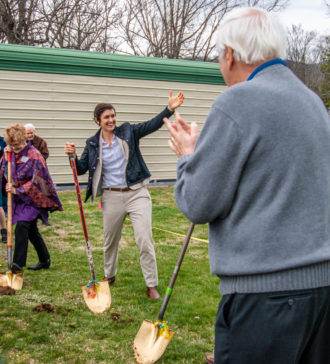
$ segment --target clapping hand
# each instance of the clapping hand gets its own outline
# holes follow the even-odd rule
[[[178,157],[188,154],[193,153],[197,139],[199,135],[199,132],[197,124],[193,122],[190,125],[184,121],[178,113],[176,113],[176,122],[171,123],[169,119],[165,118],[163,120],[165,124],[169,131],[170,135],[169,146],[173,152],[177,154]]]

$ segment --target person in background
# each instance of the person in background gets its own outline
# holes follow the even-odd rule
[[[7,181],[5,188],[7,193],[11,192],[13,197],[12,206],[12,224],[16,224],[15,231],[15,246],[13,260],[13,272],[22,271],[26,264],[28,245],[28,241],[30,240],[37,252],[39,260],[37,264],[27,268],[33,270],[48,269],[51,263],[49,252],[43,239],[39,232],[37,225],[38,218],[47,223],[48,213],[56,210],[63,211],[62,206],[47,168],[46,163],[40,152],[34,147],[27,143],[26,130],[24,126],[20,124],[13,124],[5,129],[4,137],[7,144],[5,151],[5,158],[1,158],[0,171],[1,182],[4,175],[7,180],[8,157],[6,152],[11,152],[11,167],[12,181]]]
[[[286,37],[284,29],[272,13],[253,7],[235,9],[221,22],[217,38],[220,69],[228,88],[216,98],[210,110],[200,135],[196,124],[188,124],[178,114],[174,125],[165,120],[170,133],[169,147],[179,156],[175,196],[178,207],[192,223],[209,223],[209,251],[211,272],[220,278],[220,291],[222,295],[216,317],[214,364],[254,364],[258,363],[279,364],[302,364],[329,363],[330,295],[330,126],[328,113],[320,98],[303,84],[290,70],[282,59],[285,55]]]
[[[150,178],[150,173],[143,159],[139,146],[139,142],[141,138],[154,132],[163,126],[163,118],[171,116],[176,108],[182,104],[184,97],[181,91],[177,96],[173,97],[170,90],[168,106],[159,114],[149,121],[135,124],[125,123],[119,126],[116,125],[116,112],[113,105],[105,103],[96,105],[94,112],[94,120],[100,127],[97,133],[86,141],[86,145],[80,160],[76,155],[76,149],[74,144],[67,142],[65,148],[65,153],[75,155],[78,175],[81,175],[89,171],[89,176],[85,202],[91,195],[93,201],[96,196],[102,195],[102,206],[104,233],[104,280],[108,281],[110,285],[114,284],[117,271],[118,250],[122,229],[126,215],[128,215],[133,226],[136,241],[140,254],[140,262],[147,289],[148,298],[156,299],[160,297],[157,290],[158,278],[156,259],[152,234],[152,206],[150,194],[146,186]]]
[[[29,123],[24,125],[26,129],[27,136],[27,140],[30,141],[31,145],[38,149],[39,151],[42,155],[45,160],[46,161],[49,156],[49,152],[47,144],[45,140],[39,136],[35,135],[36,129],[32,123]]]
[[[0,190],[0,218],[1,236],[1,240],[5,245],[7,242],[7,237],[6,218],[6,196],[3,195],[2,187]],[[1,135],[0,137],[0,159],[2,158],[4,153],[4,149],[7,145],[3,137]]]

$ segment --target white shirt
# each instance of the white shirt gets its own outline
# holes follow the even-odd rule
[[[110,147],[108,142],[104,141],[102,134],[101,133],[102,149],[102,188],[115,187],[122,188],[127,187],[126,178],[125,180],[126,161],[121,147],[118,142],[117,138],[113,134],[112,143]]]

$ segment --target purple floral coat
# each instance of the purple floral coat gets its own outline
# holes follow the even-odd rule
[[[16,189],[17,194],[13,196],[13,225],[18,221],[31,221],[39,217],[46,223],[48,216],[48,211],[52,212],[56,210],[62,211],[63,209],[50,175],[44,159],[39,151],[28,142],[27,146],[23,150],[17,154],[11,152],[11,172],[12,182]],[[7,166],[8,164],[3,156],[0,162],[0,179],[1,189],[4,182],[3,175],[7,181]]]

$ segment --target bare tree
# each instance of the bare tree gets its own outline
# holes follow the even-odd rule
[[[306,63],[310,53],[311,53],[311,45],[316,36],[316,32],[307,32],[303,29],[301,25],[297,26],[293,25],[288,29],[287,42],[287,57],[288,65],[299,78],[305,83],[306,83],[307,70]]]
[[[292,61],[298,63],[306,63],[312,61],[313,53],[313,49],[316,45],[315,42],[317,35],[317,33],[313,31],[305,31],[301,25],[292,25],[288,30],[288,34],[287,39],[288,43],[287,50],[287,58]]]
[[[76,49],[87,50],[114,51],[117,47],[115,40],[110,33],[114,29],[120,17],[120,13],[115,6],[115,0],[65,0],[67,6],[61,8],[59,0],[53,0],[52,8],[57,10],[53,12],[49,13],[49,27],[48,31],[51,47],[69,48]],[[47,9],[42,10],[47,14]]]
[[[89,50],[98,50],[106,52],[117,49],[116,39],[112,34],[120,17],[120,8],[116,4],[115,0],[0,0],[0,41],[15,44],[37,45],[41,44],[45,46]]]
[[[322,90],[326,81],[326,75],[324,71],[326,69],[325,64],[329,62],[329,55],[327,59],[327,54],[329,54],[329,37],[319,35],[313,31],[306,31],[300,26],[292,25],[288,32],[287,63],[292,70],[306,85],[322,97]]]
[[[138,55],[172,58],[184,58],[204,60],[209,60],[215,57],[214,50],[215,47],[213,39],[216,31],[224,15],[234,7],[246,5],[257,5],[266,7],[269,10],[278,10],[282,8],[286,5],[288,0],[249,0],[245,1],[227,0],[126,0],[125,5],[125,16],[122,22],[123,39],[126,49],[120,48],[124,51]]]
[[[240,6],[257,6],[265,9],[269,11],[278,11],[282,10],[289,5],[290,1],[291,0],[283,0],[285,1],[279,0],[275,0],[271,1],[267,0],[247,0],[243,2],[239,1]]]
[[[323,46],[323,50],[321,58],[321,70],[324,75],[324,80],[321,86],[321,89],[319,95],[320,95],[329,111],[330,111],[330,36],[325,36],[324,39]]]
[[[12,44],[24,44],[28,45],[35,44],[42,44],[46,42],[45,38],[39,36],[39,25],[44,22],[44,18],[38,11],[38,0],[0,0],[0,37],[1,41],[5,41]]]
[[[330,1],[328,0],[324,0],[324,3],[327,8],[328,13],[330,16]]]
[[[315,39],[316,39],[317,33],[313,31],[305,31],[301,25],[293,25],[288,29],[287,36],[287,58],[289,66],[293,71],[303,82],[307,84],[308,71],[311,72],[313,67],[307,67],[306,63],[312,63],[311,58],[313,54],[312,50]]]

